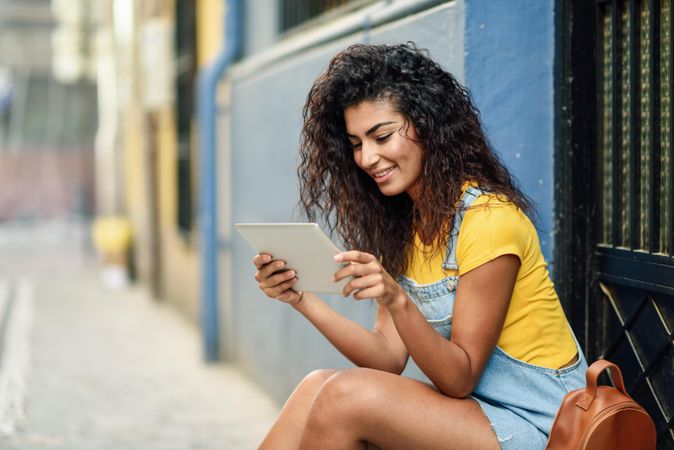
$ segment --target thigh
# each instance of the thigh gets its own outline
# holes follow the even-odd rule
[[[336,434],[339,427],[343,427],[354,438],[388,450],[417,448],[430,449],[499,449],[499,444],[487,418],[474,398],[458,399],[445,396],[430,385],[417,380],[377,370],[359,368],[342,371],[332,376],[323,386],[312,407],[326,425],[325,430],[334,429]]]

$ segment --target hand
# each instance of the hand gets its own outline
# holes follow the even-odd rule
[[[348,251],[336,255],[335,260],[339,262],[350,263],[334,274],[334,282],[349,276],[355,277],[342,289],[345,297],[356,291],[353,296],[356,299],[374,298],[381,306],[393,306],[396,302],[404,300],[405,296],[403,289],[386,271],[376,257],[368,253],[357,251]]]
[[[299,292],[292,289],[292,286],[296,283],[298,279],[294,270],[283,270],[285,267],[285,262],[280,260],[273,260],[272,256],[268,254],[259,254],[254,257],[252,261],[258,270],[255,272],[255,279],[259,282],[259,287],[268,297],[276,299],[288,304],[295,305],[301,301],[303,297],[303,292]]]

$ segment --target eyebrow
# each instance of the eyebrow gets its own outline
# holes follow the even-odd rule
[[[396,123],[395,121],[385,121],[387,122],[382,122],[375,125],[370,128],[365,132],[365,136],[368,136],[373,133],[378,129],[383,126],[391,124]],[[357,136],[352,135],[347,132],[347,135],[350,137],[357,138]]]

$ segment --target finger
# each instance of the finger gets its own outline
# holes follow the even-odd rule
[[[352,297],[357,300],[370,299],[375,299],[381,297],[383,294],[383,289],[381,285],[377,285],[366,289],[360,290],[356,292]]]
[[[273,259],[270,254],[266,254],[262,253],[264,254],[257,254],[252,260],[253,264],[259,269]]]
[[[269,263],[263,266],[262,267],[262,268],[255,272],[254,277],[256,281],[261,282],[265,281],[265,280],[273,274],[277,270],[273,267],[268,267],[274,265],[271,263]]]
[[[259,254],[255,256],[252,260],[253,264],[255,265],[257,269],[259,269],[266,264],[272,261],[272,256],[268,254]]]
[[[355,250],[339,253],[334,257],[336,261],[341,262],[346,262],[367,263],[373,261],[377,261],[376,257],[368,253]]]
[[[355,278],[345,285],[343,291],[343,295],[346,297],[350,295],[355,291],[360,290],[367,289],[377,285],[381,284],[383,277],[379,274],[371,274],[363,277]]]
[[[276,272],[285,268],[285,262],[281,260],[276,260],[268,263],[263,266],[259,271],[261,279],[265,279],[270,277]]]
[[[371,273],[377,273],[381,271],[380,267],[377,262],[373,262],[366,264],[350,264],[342,268],[334,274],[333,279],[336,282],[340,280],[349,276],[360,277],[365,276]]]
[[[260,282],[260,286],[263,288],[273,288],[291,279],[296,277],[296,272],[292,270],[288,270],[274,275]]]
[[[265,289],[265,293],[270,297],[277,298],[281,295],[287,290],[291,289],[293,285],[298,281],[296,277],[292,279],[280,284],[273,287],[274,288],[269,288]]]

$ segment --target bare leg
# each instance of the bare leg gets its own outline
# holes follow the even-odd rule
[[[445,396],[429,385],[416,380],[385,372],[369,369],[358,368],[339,372],[325,382],[312,405],[299,449],[366,449],[368,442],[387,450],[420,448],[427,449],[465,449],[496,450],[500,448],[488,420],[474,399],[458,399]]]
[[[297,449],[300,441],[313,400],[323,385],[338,370],[316,370],[307,375],[296,388],[286,402],[274,424],[261,444],[258,450],[288,450]]]

